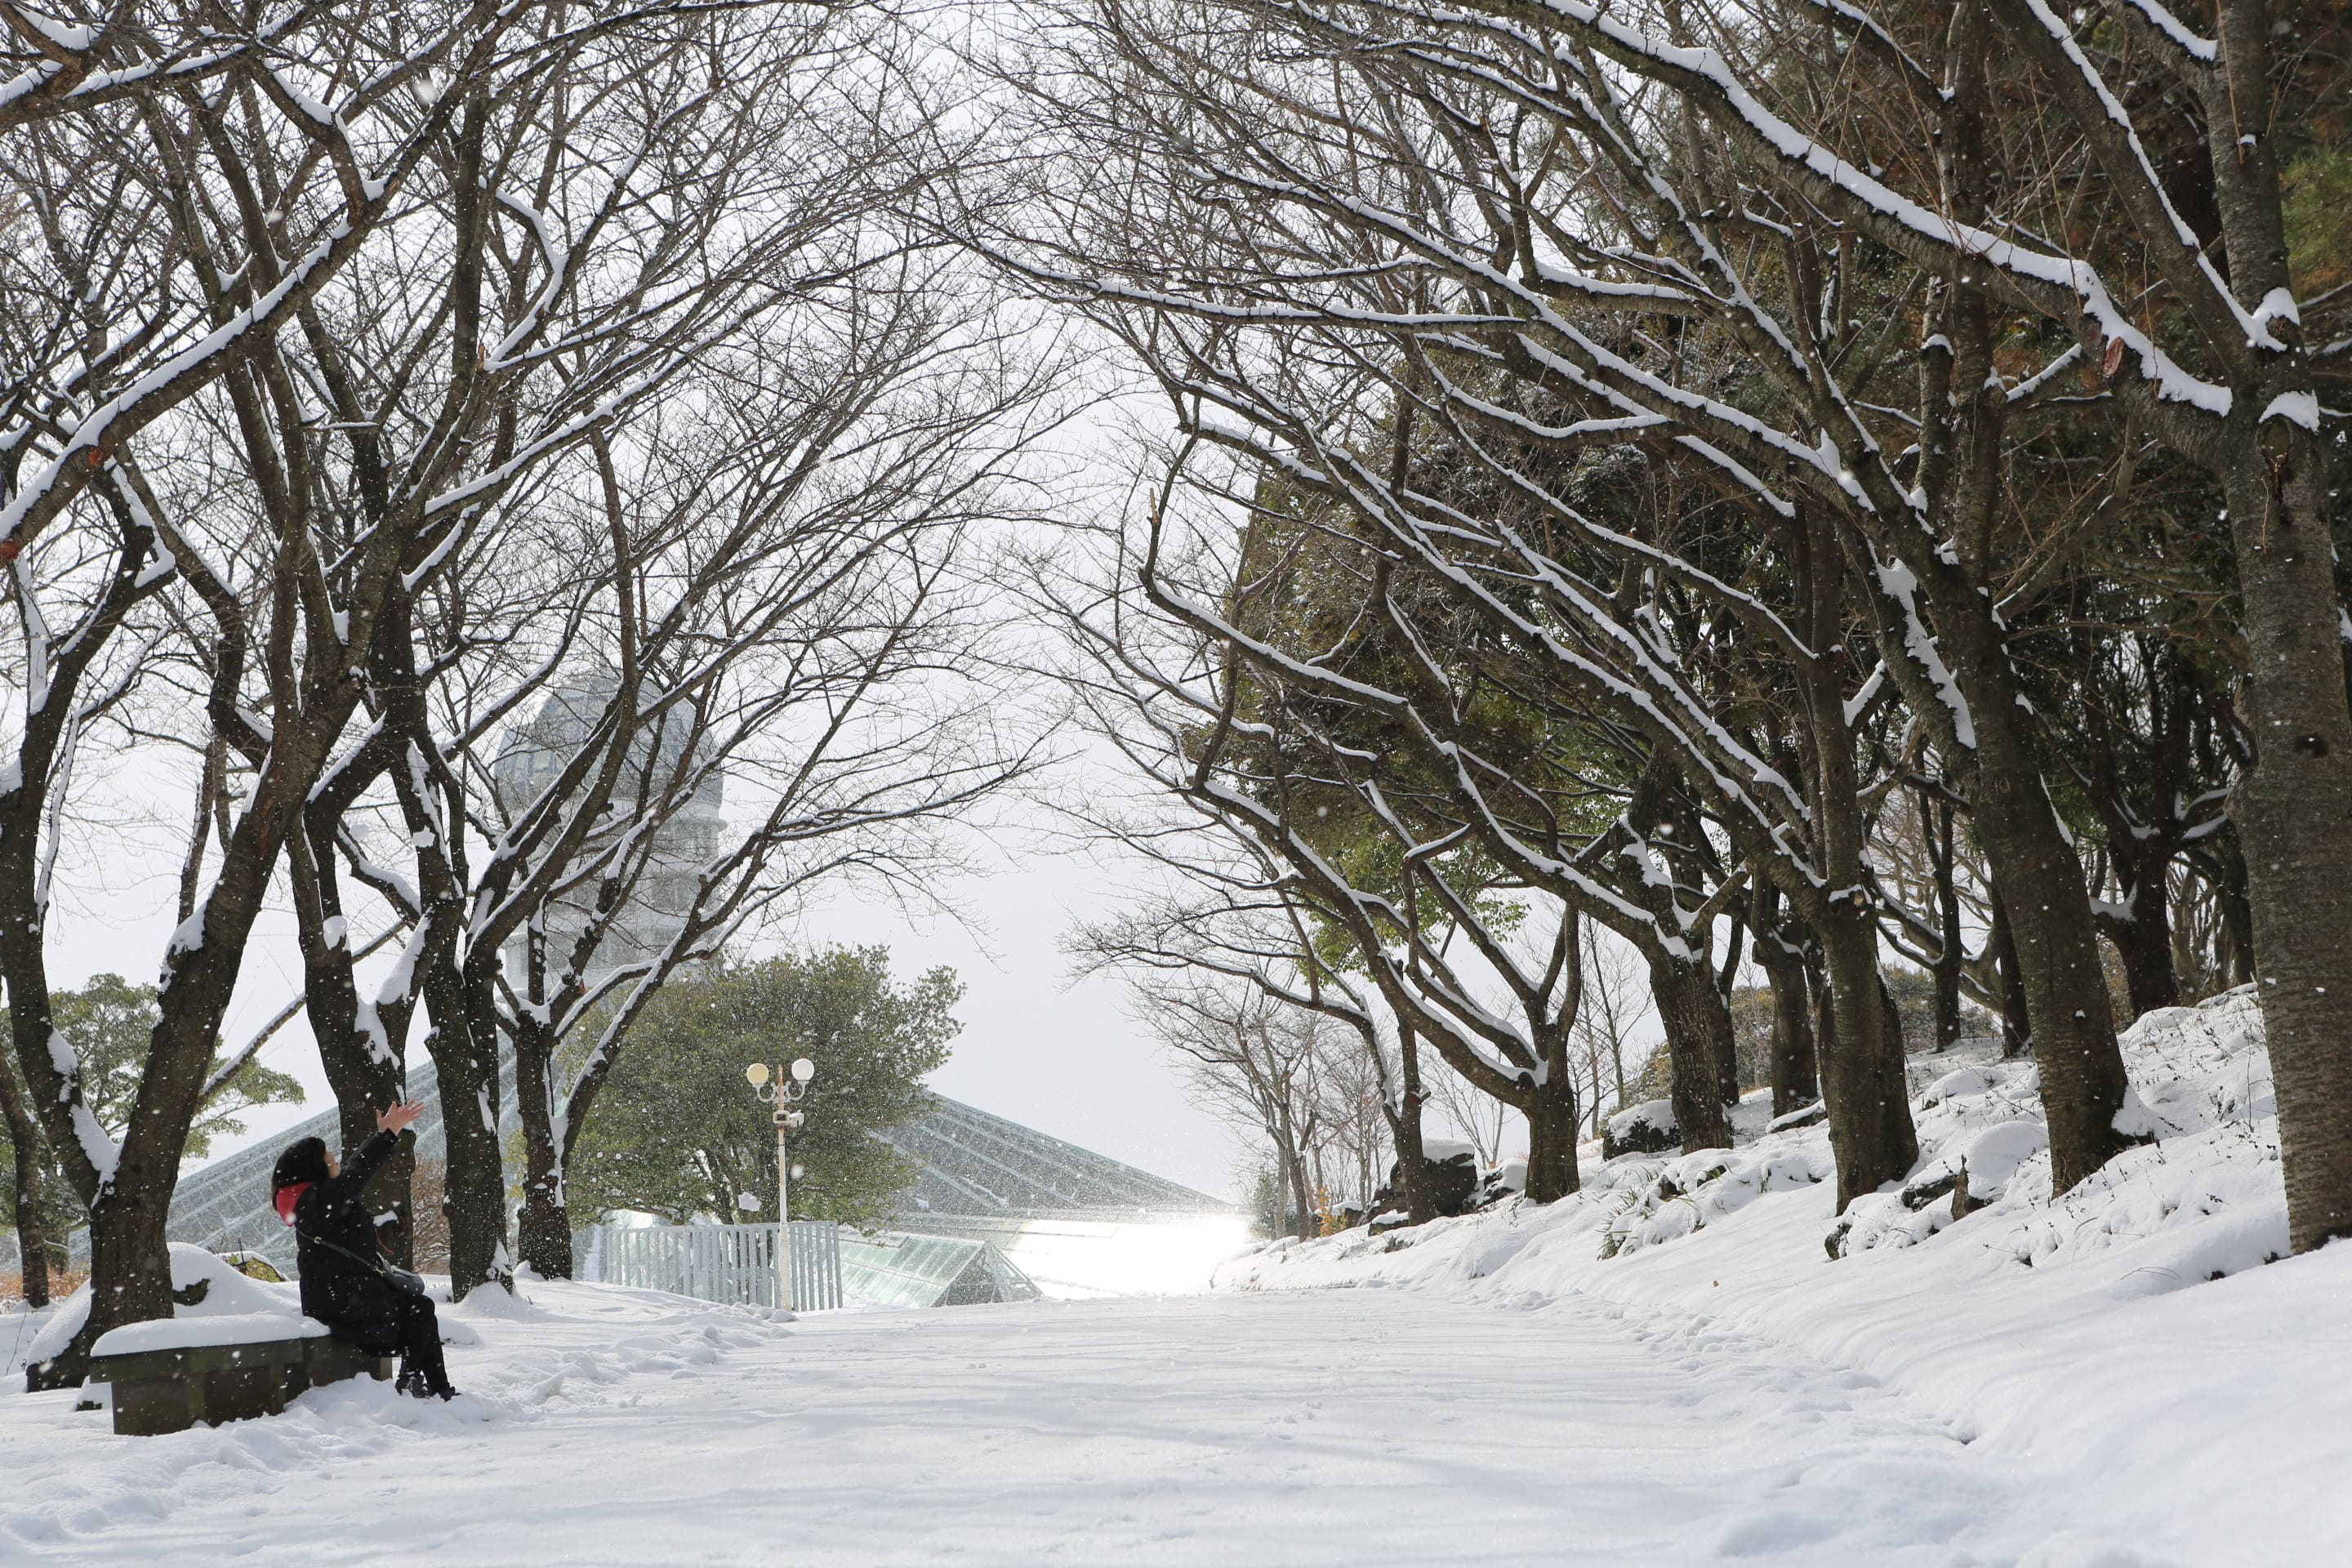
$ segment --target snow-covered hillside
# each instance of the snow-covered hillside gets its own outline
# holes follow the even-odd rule
[[[2145,1016],[2124,1037],[2135,1129],[2155,1137],[2053,1204],[2032,1066],[1980,1060],[1937,1075],[1915,1104],[1924,1156],[1905,1189],[1864,1197],[1836,1220],[1825,1128],[1765,1134],[1732,1152],[1624,1157],[1586,1167],[1582,1193],[1548,1207],[1520,1203],[1402,1232],[1271,1247],[1225,1267],[1219,1284],[1242,1290],[1387,1286],[1516,1310],[1577,1302],[1625,1313],[1695,1344],[1735,1337],[1853,1373],[1918,1404],[1963,1442],[2067,1479],[2089,1552],[2046,1561],[2103,1564],[2352,1563],[2352,1244],[2283,1263],[2287,1237],[2268,1065],[2250,991]],[[1962,1170],[1973,1208],[1953,1218]]]

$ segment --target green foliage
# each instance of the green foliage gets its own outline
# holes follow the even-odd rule
[[[1597,830],[1613,817],[1616,804],[1589,786],[1609,765],[1585,727],[1528,700],[1523,657],[1423,573],[1395,570],[1384,582],[1350,512],[1269,477],[1258,485],[1226,611],[1248,635],[1372,686],[1413,690],[1422,679],[1420,655],[1437,658],[1459,706],[1463,742],[1545,798],[1553,823],[1575,837]],[[1400,900],[1406,885],[1402,848],[1358,793],[1368,778],[1332,778],[1321,748],[1298,737],[1302,723],[1377,762],[1365,769],[1388,805],[1418,838],[1444,837],[1457,825],[1453,788],[1391,714],[1299,693],[1270,690],[1246,665],[1232,666],[1238,717],[1263,730],[1227,741],[1225,755],[1244,786],[1281,810],[1288,825],[1354,887]],[[1495,935],[1508,936],[1525,919],[1526,909],[1493,858],[1470,837],[1423,867],[1443,879]],[[1319,921],[1313,933],[1319,958],[1337,970],[1359,969],[1361,962],[1345,931]],[[1420,628],[1421,647],[1410,650],[1375,608],[1381,593]],[[1451,919],[1440,900],[1423,896],[1416,910],[1422,930],[1433,933]],[[1500,591],[1524,601],[1528,595],[1506,578]],[[1540,617],[1531,599],[1520,607]]]
[[[2352,279],[2352,151],[2321,147],[2293,162],[2284,173],[2284,224],[2289,239],[2289,263],[2299,294],[2307,298]]]
[[[952,970],[937,967],[903,987],[890,983],[887,950],[877,945],[773,958],[669,984],[640,1015],[575,1146],[568,1176],[568,1199],[575,1215],[638,1209],[680,1224],[704,1214],[730,1222],[773,1218],[776,1166],[771,1107],[754,1096],[743,1075],[751,1061],[775,1066],[806,1055],[816,1066],[816,1076],[799,1107],[807,1120],[791,1145],[793,1216],[871,1226],[884,1221],[916,1169],[873,1135],[921,1116],[929,1104],[919,1080],[945,1063],[961,1025],[950,1016],[963,991]],[[742,1193],[761,1200],[757,1211],[739,1208]]]
[[[1288,1233],[1287,1216],[1276,1212],[1280,1200],[1280,1184],[1276,1172],[1270,1163],[1257,1166],[1250,1181],[1247,1211],[1251,1218],[1252,1235],[1264,1240]]]
[[[1728,1000],[1739,1079],[1744,1089],[1760,1087],[1769,1082],[1773,1021],[1773,996],[1768,985],[1735,987]],[[1927,973],[1905,965],[1892,965],[1883,972],[1901,1018],[1906,1055],[1927,1054],[1935,1050],[1934,980]],[[1657,1045],[1629,1084],[1629,1104],[1669,1097],[1672,1087],[1671,1067],[1664,1043]],[[1997,1035],[2000,1026],[1994,1016],[1964,996],[1961,1001],[1962,1037]]]
[[[85,1099],[100,1123],[119,1139],[123,1134],[142,1079],[152,1030],[160,1015],[153,987],[131,984],[114,973],[100,973],[80,990],[51,994],[52,1026],[71,1044],[81,1068]],[[236,1137],[245,1131],[237,1114],[258,1105],[303,1102],[304,1094],[297,1079],[252,1061],[200,1109],[184,1148],[185,1158],[208,1157],[214,1137]]]

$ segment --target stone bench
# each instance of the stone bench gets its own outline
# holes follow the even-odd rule
[[[156,1435],[280,1413],[289,1402],[306,1390],[365,1374],[383,1382],[394,1376],[395,1359],[378,1356],[329,1337],[326,1326],[310,1319],[254,1315],[251,1321],[234,1317],[182,1319],[129,1325],[103,1336],[93,1351],[89,1381],[111,1384],[112,1429],[121,1435]]]

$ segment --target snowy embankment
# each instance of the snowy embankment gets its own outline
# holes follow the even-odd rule
[[[1837,1218],[1826,1130],[1820,1125],[1759,1136],[1733,1152],[1625,1156],[1585,1168],[1583,1192],[1548,1207],[1520,1203],[1402,1232],[1276,1246],[1225,1266],[1220,1287],[1247,1290],[1387,1286],[1519,1310],[1579,1301],[1635,1315],[1697,1342],[1735,1335],[1864,1376],[1915,1403],[1982,1458],[2013,1459],[2065,1485],[2081,1542],[2032,1561],[2090,1564],[2339,1563],[2352,1552],[2352,1243],[2286,1262],[2284,1209],[2268,1065],[2249,991],[2143,1017],[2123,1040],[2133,1093],[2124,1117],[2155,1138],[2053,1203],[2032,1066],[1985,1062],[1943,1073],[1915,1102],[1924,1156],[1904,1191],[1868,1195]],[[1955,1188],[1974,1206],[1955,1220]]]
[[[533,1282],[526,1290],[541,1306],[486,1291],[441,1310],[443,1334],[462,1394],[447,1404],[399,1396],[389,1384],[358,1379],[304,1393],[282,1415],[152,1437],[115,1437],[104,1413],[75,1411],[76,1390],[22,1394],[22,1366],[35,1341],[67,1338],[72,1323],[44,1324],[47,1312],[0,1317],[0,1561],[79,1546],[107,1559],[113,1538],[193,1512],[229,1510],[268,1537],[290,1525],[287,1505],[337,1471],[361,1478],[414,1455],[434,1471],[450,1462],[418,1451],[452,1440],[488,1438],[492,1451],[554,1415],[635,1405],[650,1388],[710,1374],[725,1358],[791,1331],[767,1309],[719,1307],[658,1292]],[[433,1533],[429,1489],[403,1504],[404,1518],[349,1518],[352,1540],[316,1561],[374,1561],[362,1544],[370,1536],[412,1543]],[[224,1274],[213,1292],[243,1307],[255,1296],[287,1309],[272,1316],[272,1331],[299,1332],[291,1288],[254,1284],[226,1269],[200,1270],[197,1248],[174,1247],[175,1280],[202,1272]],[[177,1327],[176,1342],[194,1342],[205,1326],[230,1320],[198,1312],[154,1328]],[[218,1547],[164,1554],[166,1561],[220,1561]],[[598,1479],[587,1469],[562,1479],[566,1489],[593,1489]],[[552,1483],[554,1476],[516,1477],[518,1489]],[[336,1528],[321,1519],[296,1531]],[[616,1457],[583,1458],[590,1468]]]

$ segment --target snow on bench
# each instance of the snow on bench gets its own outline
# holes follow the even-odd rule
[[[108,1357],[276,1341],[327,1337],[331,1331],[328,1325],[298,1313],[259,1311],[205,1316],[179,1317],[139,1322],[120,1327],[100,1337],[92,1347],[93,1357]]]
[[[250,1279],[204,1248],[171,1244],[173,1317],[122,1325],[100,1337],[92,1348],[89,1384],[110,1385],[113,1430],[121,1435],[154,1435],[278,1413],[293,1398],[310,1388],[366,1373],[381,1380],[392,1377],[394,1363],[331,1338],[328,1326],[301,1313],[295,1289]],[[33,1347],[28,1366],[61,1352],[89,1320],[89,1290],[86,1285],[61,1306]]]

